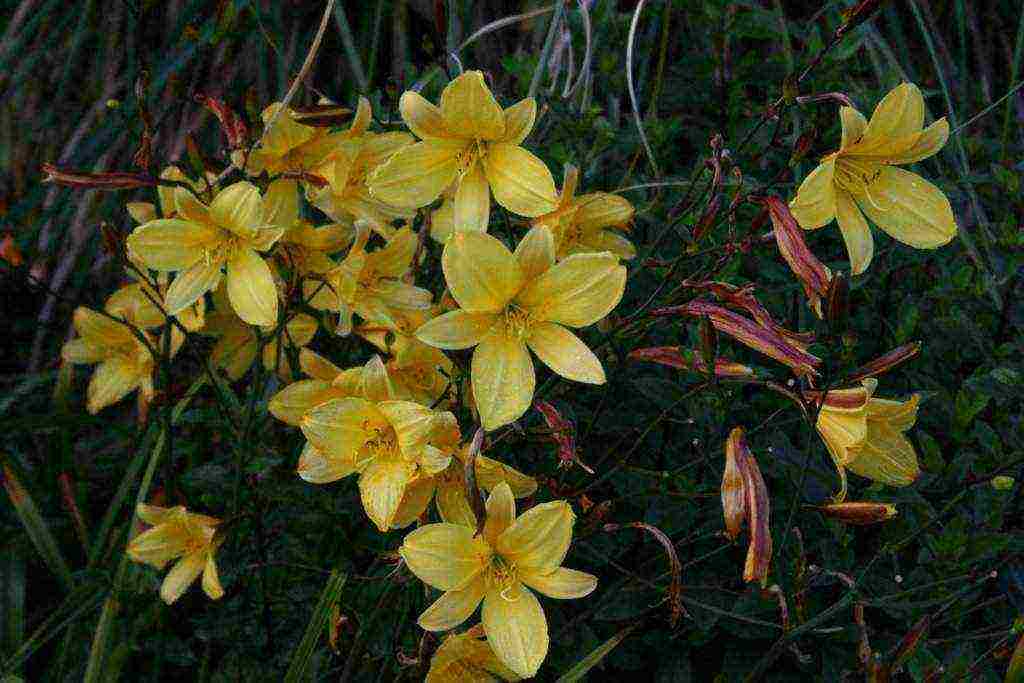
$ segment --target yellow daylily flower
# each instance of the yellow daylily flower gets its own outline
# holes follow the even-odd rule
[[[237,316],[228,303],[224,288],[220,287],[212,296],[217,310],[207,315],[202,334],[219,338],[210,355],[213,365],[223,369],[232,381],[240,379],[255,361],[260,348],[255,326],[250,325]],[[292,316],[281,331],[280,340],[285,343],[280,353],[276,325],[260,326],[260,335],[265,341],[262,352],[262,363],[264,368],[276,371],[285,382],[292,378],[291,366],[283,349],[292,348],[301,349],[311,342],[318,328],[317,320],[309,315],[300,313]]]
[[[837,219],[849,256],[853,274],[864,273],[873,256],[873,239],[865,217],[898,241],[919,249],[934,249],[951,241],[957,230],[949,200],[937,187],[915,174],[897,167],[932,157],[946,144],[949,134],[948,122],[943,117],[924,129],[924,100],[916,84],[903,83],[890,91],[879,103],[869,121],[853,107],[841,107],[842,139],[839,150],[823,158],[821,164],[804,180],[789,207],[803,229],[817,229]]]
[[[379,134],[366,132],[361,135],[341,141],[313,172],[327,180],[329,184],[323,188],[307,187],[307,194],[312,204],[336,221],[354,221],[360,219],[368,221],[386,237],[390,237],[390,223],[397,219],[410,220],[415,214],[415,210],[391,205],[371,195],[366,182],[369,175],[397,151],[412,144],[415,140],[408,133],[394,132]]]
[[[453,185],[442,193],[441,205],[430,213],[430,237],[443,245],[455,230],[454,211],[454,199],[457,185]]]
[[[379,355],[375,355],[363,366],[342,370],[311,350],[302,348],[299,355],[300,370],[309,378],[293,382],[277,393],[269,402],[268,409],[270,413],[285,423],[296,427],[300,427],[302,417],[318,406],[334,399],[357,397],[373,401],[382,401],[395,398],[396,393],[386,367]],[[300,470],[307,466],[316,468],[315,458],[323,458],[308,443],[300,461]]]
[[[432,296],[429,291],[407,283],[404,279],[409,272],[415,255],[418,241],[416,234],[407,228],[397,231],[384,248],[367,253],[366,246],[369,239],[369,224],[360,220],[356,225],[357,230],[355,241],[345,259],[325,274],[323,281],[306,280],[304,293],[310,304],[317,309],[339,311],[339,323],[336,332],[343,336],[351,333],[353,325],[352,317],[355,312],[365,320],[393,324],[392,310],[420,310],[430,308]]]
[[[916,452],[904,433],[915,424],[920,395],[915,393],[906,401],[895,401],[873,397],[878,381],[870,378],[863,380],[861,387],[828,391],[817,418],[817,429],[836,465],[841,478],[841,490],[837,497],[838,502],[845,499],[847,487],[845,470],[849,470],[871,480],[897,487],[908,486],[916,480],[920,473]],[[820,400],[820,394],[812,394],[813,400]]]
[[[396,528],[396,517],[407,486],[414,480],[421,469],[430,472],[448,465],[447,457],[430,443],[439,414],[424,406],[407,401],[388,400],[377,402],[362,398],[348,397],[329,401],[318,406],[302,417],[300,426],[315,452],[304,452],[299,468],[299,476],[312,483],[328,483],[358,472],[360,494],[365,511],[380,531]]]
[[[211,599],[218,600],[224,595],[215,561],[215,554],[220,542],[215,533],[222,520],[209,516],[188,512],[184,506],[169,508],[140,504],[136,511],[138,518],[153,527],[132,539],[127,548],[127,553],[133,561],[148,564],[161,571],[172,560],[179,559],[168,573],[161,586],[160,594],[165,603],[170,604],[176,601],[202,573],[202,588]]]
[[[556,258],[561,259],[571,254],[608,251],[624,259],[635,258],[636,250],[632,243],[616,230],[628,230],[635,212],[630,202],[623,197],[599,191],[576,196],[579,180],[579,168],[566,163],[562,190],[555,211],[533,219],[532,225],[544,225],[552,231],[556,245]]]
[[[330,133],[328,128],[305,125],[296,120],[294,112],[290,109],[277,116],[273,126],[263,137],[259,146],[246,158],[244,150],[237,150],[231,155],[235,166],[256,177],[265,171],[273,175],[288,172],[309,172],[332,151],[336,144],[351,137],[362,135],[368,128],[372,119],[371,105],[366,98],[360,97],[356,112],[348,130],[337,133]],[[281,103],[272,103],[260,114],[265,126],[281,107]]]
[[[471,367],[472,389],[484,428],[491,431],[522,416],[531,404],[535,386],[535,372],[528,348],[556,373],[570,380],[602,385],[606,378],[599,358],[566,327],[586,327],[607,316],[622,298],[627,272],[611,252],[575,254],[556,264],[553,236],[545,226],[537,226],[524,237],[513,254],[499,240],[485,233],[455,232],[443,251],[442,265],[449,290],[461,308],[428,321],[417,332],[418,339],[440,349],[463,349],[475,346]]]
[[[451,81],[443,90],[438,108],[414,91],[405,91],[398,107],[406,124],[421,141],[398,151],[369,178],[370,191],[378,200],[397,206],[416,208],[428,205],[454,184],[454,221],[459,230],[486,231],[489,218],[491,193],[499,204],[515,214],[532,217],[553,211],[556,201],[555,186],[550,172],[542,161],[520,146],[533,127],[536,114],[536,101],[528,97],[503,111],[487,86],[481,71],[468,71]]]
[[[257,188],[249,182],[238,182],[218,192],[209,206],[203,205],[190,191],[176,187],[175,197],[179,217],[153,220],[136,228],[127,240],[128,249],[149,267],[160,272],[179,272],[165,294],[165,305],[169,314],[176,315],[216,288],[226,267],[227,293],[232,306],[242,319],[253,325],[271,325],[277,322],[278,296],[270,268],[258,252],[268,251],[284,232],[279,228],[267,227],[262,199]]]
[[[506,483],[501,483],[491,493],[486,504],[486,520],[482,534],[474,537],[474,529],[459,524],[443,523],[425,525],[407,535],[399,551],[411,571],[425,583],[445,593],[419,616],[418,625],[429,631],[449,630],[466,621],[482,602],[482,623],[488,642],[500,660],[519,676],[528,677],[536,674],[548,651],[549,639],[546,619],[542,607],[531,589],[552,598],[567,599],[584,597],[596,589],[597,579],[592,575],[561,566],[570,546],[575,516],[567,501],[555,501],[535,506],[517,517],[512,491]]]
[[[498,659],[493,650],[485,639],[482,625],[478,624],[465,632],[447,636],[431,659],[430,668],[425,679],[425,683],[493,683],[497,681],[517,681],[521,679]]]
[[[149,402],[154,394],[153,376],[155,361],[149,349],[133,332],[131,328],[100,313],[84,307],[79,307],[74,311],[73,321],[78,337],[64,344],[61,355],[64,361],[74,364],[98,364],[87,388],[87,409],[92,415],[117,402],[135,390],[139,390],[144,401]],[[149,345],[156,347],[159,342],[147,332],[139,331],[147,338]],[[172,353],[176,352],[182,338],[172,335]]]

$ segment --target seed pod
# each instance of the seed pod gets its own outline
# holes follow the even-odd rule
[[[869,525],[884,522],[896,516],[897,512],[895,505],[886,503],[864,502],[843,502],[841,503],[834,503],[818,507],[818,511],[826,516],[850,525]]]

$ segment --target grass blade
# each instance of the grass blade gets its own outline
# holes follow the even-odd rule
[[[324,630],[332,609],[339,601],[342,590],[347,579],[347,575],[337,570],[333,570],[323,590],[301,641],[293,654],[292,660],[285,678],[285,683],[295,683],[304,680],[310,659]]]
[[[584,680],[585,675],[598,664],[640,625],[635,623],[621,630],[587,655],[562,676],[555,683],[573,683]]]
[[[28,536],[46,564],[66,589],[72,584],[70,568],[46,522],[28,491],[24,488],[12,469],[5,462],[2,466],[2,483]]]

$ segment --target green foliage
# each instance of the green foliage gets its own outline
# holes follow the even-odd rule
[[[502,439],[502,456],[544,482],[537,500],[569,497],[579,517],[569,565],[598,575],[600,587],[585,601],[545,601],[553,647],[538,680],[609,680],[629,674],[652,680],[836,680],[863,669],[853,607],[862,604],[870,648],[887,662],[918,618],[931,616],[929,633],[903,665],[902,680],[1002,680],[1024,599],[1021,491],[1024,306],[1019,93],[989,107],[1019,85],[1024,28],[1019,2],[894,1],[829,49],[848,2],[648,2],[636,25],[634,64],[624,63],[634,4],[599,0],[591,4],[592,77],[568,99],[562,96],[568,56],[554,49],[540,62],[551,13],[494,30],[459,52],[462,66],[486,70],[503,105],[523,96],[539,73],[542,116],[527,145],[545,160],[560,184],[563,163],[579,165],[584,190],[619,190],[638,207],[631,238],[640,247],[616,321],[630,317],[657,293],[659,306],[685,301],[678,284],[707,272],[733,284],[756,283],[759,298],[785,327],[818,333],[811,351],[826,359],[824,383],[904,342],[922,340],[922,354],[882,378],[883,396],[924,395],[913,439],[924,472],[911,488],[893,489],[851,476],[851,499],[894,502],[900,515],[883,526],[846,527],[815,512],[838,487],[823,443],[791,403],[776,394],[626,359],[634,348],[680,344],[699,349],[697,325],[662,319],[582,335],[602,356],[609,382],[593,389],[540,376],[538,393],[575,424],[579,458],[596,472],[560,468],[541,416],[531,411]],[[267,416],[266,403],[282,385],[271,372],[252,373],[237,383],[203,373],[210,340],[193,339],[145,421],[126,403],[89,417],[84,411],[84,373],[79,371],[63,404],[48,395],[75,305],[98,305],[122,278],[120,266],[103,250],[98,224],[129,230],[124,201],[153,201],[150,192],[86,193],[39,183],[43,160],[88,170],[130,170],[144,135],[143,109],[154,115],[153,168],[178,160],[203,168],[184,142],[188,134],[212,156],[226,145],[214,119],[191,100],[195,93],[218,95],[255,126],[262,105],[280,99],[298,71],[322,13],[322,3],[228,1],[12,2],[1,13],[0,236],[10,231],[26,265],[0,264],[3,375],[0,402],[0,451],[27,497],[0,508],[0,680],[282,680],[415,680],[427,663],[403,664],[423,651],[416,619],[432,599],[392,556],[404,533],[378,534],[366,521],[353,480],[311,487],[293,473],[303,438]],[[837,148],[839,127],[835,101],[798,104],[765,118],[766,107],[823,51],[796,95],[844,92],[866,113],[890,87],[907,78],[922,87],[930,119],[948,115],[954,133],[945,151],[917,167],[951,197],[962,238],[937,251],[910,250],[876,230],[876,261],[851,284],[849,330],[841,336],[814,317],[773,242],[743,241],[768,231],[753,203],[726,213],[732,197],[760,190],[790,197],[819,157]],[[365,93],[384,129],[397,129],[397,95],[417,82],[433,101],[453,66],[442,47],[497,19],[538,8],[535,2],[340,2],[298,104],[315,104],[320,93],[346,105]],[[170,608],[159,601],[159,573],[124,560],[133,502],[157,495],[232,520],[219,558],[226,597],[211,603],[195,587]],[[786,620],[777,598],[741,581],[746,546],[724,538],[719,494],[725,437],[742,424],[771,491],[774,558],[769,580],[786,597]],[[603,522],[655,525],[672,540],[683,567],[682,620],[669,626],[669,569],[662,547],[637,533],[603,533]],[[700,244],[691,240],[712,191],[709,139],[720,133],[738,174],[724,178],[722,210]],[[806,234],[814,252],[834,271],[849,270],[840,234],[834,226]],[[366,361],[366,344],[320,334],[314,348],[343,368]],[[753,366],[761,379],[786,380],[778,365],[721,336],[717,354]],[[577,4],[564,4],[578,76],[587,31]],[[632,68],[644,131],[662,175],[656,177],[632,116],[626,71]],[[430,245],[423,286],[443,290],[437,246]],[[500,218],[491,231],[507,241],[521,236],[520,224]],[[793,149],[804,134],[814,142],[802,160],[790,165]],[[1016,478],[1009,491],[989,485],[1002,475]],[[160,424],[173,411],[170,442]],[[80,511],[85,544],[69,501]],[[326,641],[335,627],[338,652]]]

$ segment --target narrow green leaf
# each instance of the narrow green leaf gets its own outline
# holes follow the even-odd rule
[[[583,680],[585,675],[596,666],[616,647],[629,635],[636,629],[639,624],[635,623],[620,631],[591,652],[557,680],[557,683],[573,683]]]
[[[0,476],[4,487],[19,519],[33,544],[49,568],[66,588],[70,588],[72,581],[69,566],[47,524],[31,496],[18,479],[13,470],[0,458],[1,467]]]
[[[335,569],[331,574],[318,601],[303,637],[293,655],[292,660],[285,678],[285,683],[297,683],[305,679],[309,661],[326,626],[332,609],[339,601],[342,590],[347,579],[347,575]]]

